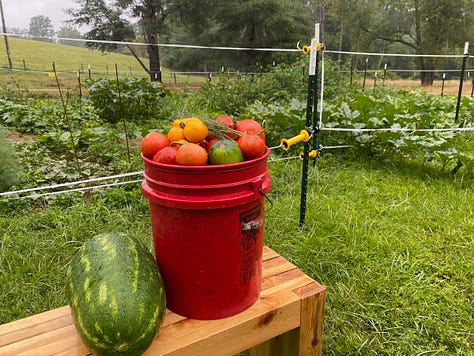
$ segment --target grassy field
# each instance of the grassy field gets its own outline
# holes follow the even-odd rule
[[[472,185],[456,182],[435,170],[404,162],[400,165],[366,162],[346,162],[329,159],[319,161],[320,167],[312,173],[310,184],[309,216],[304,230],[291,232],[296,224],[296,188],[292,196],[286,195],[278,184],[273,193],[277,195],[277,210],[270,215],[267,240],[274,248],[328,287],[328,299],[325,328],[325,354],[344,355],[352,354],[419,355],[472,354],[474,345],[473,301],[474,261],[474,226],[472,218]],[[289,208],[292,213],[286,213],[287,218],[278,219]]]
[[[115,78],[115,67],[116,65],[120,76],[147,76],[147,74],[133,56],[114,53],[104,53],[96,50],[52,43],[13,38],[9,38],[9,44],[14,71],[7,70],[8,64],[4,41],[0,41],[0,84],[4,83],[12,87],[26,88],[32,93],[37,92],[53,94],[57,91],[57,84],[55,78],[48,75],[52,70],[52,63],[54,62],[59,73],[58,77],[63,88],[76,88],[78,84],[76,72],[80,71],[82,79],[90,77],[95,78]],[[176,74],[167,68],[163,68],[163,84],[169,87],[187,87],[191,89],[198,88],[203,82],[207,80],[205,76]],[[421,88],[426,92],[434,94],[457,95],[459,90],[459,80],[446,80],[443,87],[442,81],[435,81],[432,87]],[[383,82],[379,78],[375,84],[379,86],[394,87],[408,90],[420,88],[420,80],[398,79],[388,79]],[[471,96],[473,82],[466,81],[463,86],[463,95]],[[374,78],[368,78],[366,84],[366,90],[372,89],[374,85]],[[147,59],[142,60],[147,64]]]
[[[105,53],[95,50],[60,44],[13,38],[9,38],[9,46],[14,70],[7,70],[8,64],[4,41],[0,41],[0,84],[4,83],[11,87],[27,88],[29,91],[54,92],[57,86],[55,78],[50,75],[54,62],[61,85],[65,88],[74,88],[78,86],[77,72],[80,71],[82,79],[89,78],[107,78],[114,79],[116,75],[115,69],[116,65],[120,76],[136,76],[147,77],[147,74],[133,56],[114,53]],[[176,74],[163,67],[163,83],[169,86],[198,85],[204,81],[205,77]],[[143,59],[144,64],[148,64],[147,59]]]

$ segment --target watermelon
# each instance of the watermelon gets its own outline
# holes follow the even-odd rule
[[[232,164],[242,162],[244,159],[241,151],[236,142],[231,140],[225,139],[221,139],[213,144],[209,151],[208,157],[210,165]]]
[[[78,251],[72,259],[67,272],[66,289],[67,297],[75,325],[84,343],[94,355],[140,355],[149,347],[162,324],[166,309],[165,292],[161,276],[154,258],[148,250],[134,237],[115,232],[111,232],[98,235],[87,241]]]

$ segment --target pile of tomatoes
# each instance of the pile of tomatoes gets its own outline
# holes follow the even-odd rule
[[[262,157],[266,151],[264,130],[258,122],[252,119],[245,119],[235,122],[229,115],[221,115],[211,122],[207,122],[195,117],[176,119],[171,126],[166,134],[159,132],[150,132],[141,140],[141,147],[142,155],[147,158],[159,163],[192,166],[212,164],[231,164]]]

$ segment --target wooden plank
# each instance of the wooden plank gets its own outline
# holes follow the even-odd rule
[[[231,355],[244,350],[297,327],[300,321],[301,302],[294,292],[288,290],[284,290],[266,297],[247,310],[233,317],[219,320],[203,321],[188,319],[176,325],[172,325],[167,328],[162,329],[152,345],[144,355],[194,355],[209,355],[210,350],[217,355]]]
[[[41,333],[56,329],[72,323],[70,315],[69,307],[65,306],[22,319],[5,324],[0,325],[0,347],[23,339],[32,337]]]
[[[270,276],[279,274],[287,271],[292,269],[296,269],[296,267],[285,259],[283,257],[279,256],[280,257],[273,258],[269,260],[263,261],[262,266],[262,279],[268,278]]]
[[[176,314],[172,312],[167,309],[167,310],[164,321],[163,322],[162,327],[166,327],[166,326],[181,322],[182,321],[187,319],[186,317]]]
[[[310,284],[314,283],[314,280],[312,279],[308,276],[304,274],[299,277],[283,282],[272,287],[261,291],[261,296],[265,297],[274,293],[285,290],[290,290],[292,291],[300,287]]]
[[[322,348],[324,325],[324,316],[326,293],[325,287],[322,286],[315,282],[298,290],[296,294],[303,296],[301,306],[301,323],[299,333],[299,356],[322,355]]]
[[[294,356],[298,349],[299,329],[293,329],[283,334],[269,340],[246,351],[246,356]]]
[[[89,353],[79,336],[73,324],[47,332],[4,346],[0,348],[0,354],[5,356],[24,355],[50,355],[55,353],[68,352],[69,354],[73,353],[77,355],[88,355]]]
[[[290,270],[280,273],[276,275],[272,275],[262,280],[262,285],[261,289],[262,291],[273,287],[279,284],[286,282],[286,281],[300,277],[304,275],[304,273],[297,269],[290,269]]]
[[[263,261],[267,260],[280,256],[280,255],[273,250],[269,248],[269,247],[265,245],[263,248],[262,255],[262,259]]]

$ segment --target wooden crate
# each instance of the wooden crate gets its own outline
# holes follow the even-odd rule
[[[253,306],[238,315],[223,319],[207,321],[189,319],[168,311],[162,328],[145,355],[232,355],[243,352],[250,356],[269,355],[273,356],[284,355],[320,355],[322,351],[323,325],[326,289],[269,248],[265,246],[263,256],[263,280],[260,298]],[[76,330],[71,318],[69,306],[59,308],[0,326],[0,355],[12,355],[29,354],[37,356],[44,355],[89,355]]]

